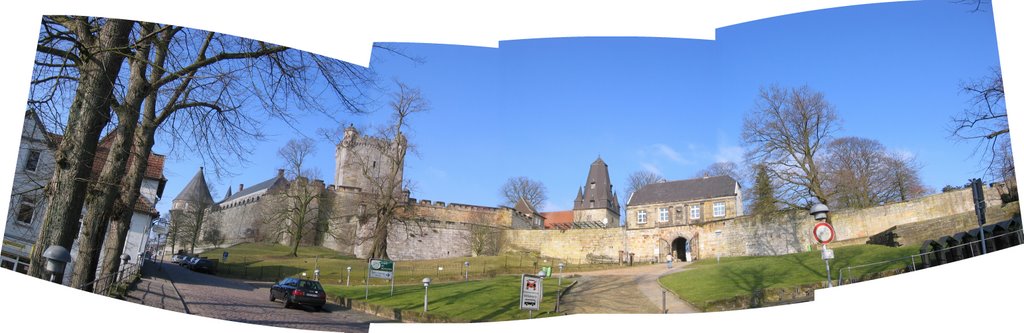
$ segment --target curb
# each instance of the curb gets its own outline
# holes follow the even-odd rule
[[[191,313],[186,303],[183,299],[180,293],[173,280],[169,278],[168,274],[162,270],[162,267],[158,267],[157,273],[154,274],[154,277],[157,277],[157,275],[162,275],[158,278],[168,282],[171,286],[179,302],[182,306],[183,312],[186,314],[191,314]]]

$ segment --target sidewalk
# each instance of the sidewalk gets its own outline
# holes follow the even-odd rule
[[[133,289],[129,291],[125,298],[126,301],[177,312],[190,313],[182,301],[180,295],[173,284],[167,277],[166,273],[161,270],[161,265],[173,265],[166,262],[162,264],[159,262],[147,261],[142,270],[142,276]]]

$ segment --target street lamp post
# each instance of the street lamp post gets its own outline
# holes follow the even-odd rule
[[[829,208],[824,204],[818,203],[811,207],[810,213],[819,223],[823,223],[830,226],[829,227],[815,228],[814,232],[815,236],[822,245],[822,257],[825,262],[827,277],[827,287],[831,288],[833,285],[831,278],[830,265],[829,261],[831,256],[826,244],[834,238],[834,234],[829,234],[829,230],[832,230],[828,221]],[[824,234],[819,235],[819,232]]]
[[[350,284],[350,279],[352,267],[350,266],[346,267],[347,274],[346,277],[346,286],[349,286]]]
[[[119,281],[124,278],[123,273],[124,275],[124,271],[126,268],[126,266],[131,259],[130,255],[126,254],[122,254],[120,257],[122,262],[121,263],[120,271],[118,275],[118,281]]]
[[[320,270],[318,268],[314,270],[314,280],[319,281],[320,274]]]
[[[57,245],[52,245],[44,251],[42,256],[47,259],[45,266],[45,270],[50,273],[49,281],[62,284],[63,277],[63,273],[67,264],[72,260],[70,254],[64,247]]]
[[[468,281],[468,277],[469,269],[470,264],[469,261],[465,261],[464,263],[465,269],[465,280]]]
[[[441,274],[444,268],[443,266],[438,266],[437,270],[438,272],[437,278],[438,276],[440,279],[440,274]]]
[[[423,311],[426,312],[428,311],[428,291],[431,280],[428,276],[422,280],[425,289],[424,300],[424,306]]]

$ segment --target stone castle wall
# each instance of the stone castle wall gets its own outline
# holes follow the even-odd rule
[[[728,256],[776,255],[806,251],[816,246],[809,232],[815,222],[810,216],[801,212],[778,216],[767,221],[752,215],[700,224],[646,229],[507,230],[507,244],[510,249],[532,251],[544,256],[572,259],[603,257],[618,258],[620,251],[628,250],[640,258],[660,258],[669,252],[671,242],[680,236],[692,241],[692,252],[695,259]],[[868,237],[885,231],[893,227],[970,213],[974,209],[970,190],[959,190],[930,196],[910,201],[859,210],[837,211],[832,213],[832,220],[837,232],[837,242],[844,242],[849,244],[866,243]],[[986,199],[991,210],[1002,205],[994,188],[986,188]]]

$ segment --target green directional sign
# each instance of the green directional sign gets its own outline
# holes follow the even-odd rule
[[[392,279],[393,275],[394,267],[394,262],[390,260],[382,259],[371,259],[369,265],[369,278],[375,278]]]

